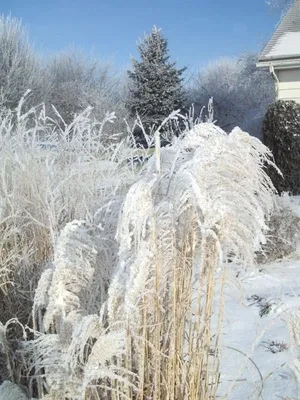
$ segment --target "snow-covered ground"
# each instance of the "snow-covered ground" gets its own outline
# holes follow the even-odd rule
[[[298,341],[293,338],[291,326],[291,322],[297,323],[298,314],[298,332],[300,328],[300,260],[287,260],[262,266],[256,270],[240,272],[239,277],[235,277],[236,269],[232,268],[232,279],[228,279],[226,290],[226,298],[223,342],[222,347],[222,360],[220,380],[221,384],[219,393],[221,399],[224,394],[229,392],[228,397],[223,397],[231,400],[256,399],[272,400],[281,399],[300,399],[300,393],[297,372],[297,358],[299,354]]]

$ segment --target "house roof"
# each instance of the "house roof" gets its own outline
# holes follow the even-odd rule
[[[278,64],[280,60],[284,63],[288,63],[294,61],[300,61],[300,0],[294,0],[294,2],[274,33],[270,41],[264,49],[259,58],[258,66],[262,66],[267,65],[274,61]]]

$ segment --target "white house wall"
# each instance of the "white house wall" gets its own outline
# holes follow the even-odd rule
[[[293,100],[300,103],[300,68],[294,69],[282,69],[275,71],[278,79],[278,99],[285,100]]]

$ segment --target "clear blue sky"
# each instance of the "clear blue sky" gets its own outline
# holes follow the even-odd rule
[[[193,69],[203,65],[210,61],[223,56],[234,56],[244,51],[260,50],[263,43],[270,37],[280,16],[270,12],[264,0],[124,0],[2,0],[0,9],[2,14],[10,14],[21,19],[29,28],[30,38],[34,41],[36,48],[46,54],[52,53],[73,46],[89,51],[93,50],[95,54],[103,59],[113,59],[115,66],[121,69],[130,66],[130,54],[137,56],[136,43],[138,38],[143,36],[143,32],[149,32],[154,24],[162,28],[165,35],[169,40],[169,46],[172,59],[177,60],[179,66],[185,65]]]

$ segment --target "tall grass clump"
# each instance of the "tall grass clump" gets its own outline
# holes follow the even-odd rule
[[[23,292],[16,284],[18,274],[32,273],[38,283],[30,283],[35,289],[35,295],[31,290],[32,313],[25,328],[16,319],[1,322],[1,341],[6,372],[6,388],[18,393],[18,388],[26,388],[28,397],[51,399],[217,399],[218,386],[221,381],[219,362],[222,349],[223,293],[228,258],[250,265],[264,240],[266,221],[273,207],[273,185],[263,169],[266,163],[271,164],[269,150],[258,140],[236,128],[229,135],[211,123],[200,123],[174,140],[171,146],[159,149],[159,131],[155,132],[156,152],[141,169],[124,160],[139,154],[125,142],[103,144],[94,133],[103,130],[103,125],[92,125],[87,110],[64,130],[58,131],[43,114],[35,115],[33,128],[26,127],[27,117],[20,112],[15,136],[1,144],[5,149],[6,171],[1,188],[5,213],[2,217],[3,225],[10,233],[23,238],[24,244],[14,237],[13,255],[19,256],[11,262],[8,255],[5,287],[9,298],[11,289]],[[37,129],[39,118],[43,121],[43,133],[56,140],[54,149],[38,150]],[[22,253],[25,244],[27,257]]]
[[[105,132],[106,126],[114,123],[115,117],[114,113],[108,113],[103,121],[97,121],[92,117],[90,107],[75,117],[70,124],[64,123],[58,124],[47,116],[43,105],[24,112],[24,98],[16,111],[1,111],[0,136],[0,256],[0,309],[1,319],[4,324],[12,316],[18,317],[23,323],[29,323],[35,287],[45,265],[53,260],[53,252],[59,233],[67,223],[75,219],[90,221],[101,228],[102,224],[110,224],[117,214],[122,190],[134,180],[135,170],[127,166],[126,158],[133,152],[120,136],[107,136]],[[114,232],[106,236],[107,246],[112,246],[109,241],[114,239]]]

